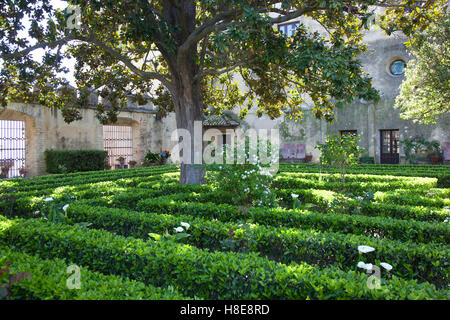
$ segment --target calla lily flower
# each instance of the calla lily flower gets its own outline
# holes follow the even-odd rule
[[[375,248],[368,246],[358,246],[358,251],[362,253],[366,253],[370,252],[375,251]]]
[[[392,270],[393,268],[393,266],[387,263],[383,262],[379,264],[381,265],[381,266],[388,271]]]
[[[359,262],[357,266],[362,269],[369,270],[371,270],[373,267],[373,265],[369,263],[367,264],[363,262]]]
[[[185,222],[181,222],[181,226],[185,227],[187,231],[190,227],[190,225],[189,224]]]

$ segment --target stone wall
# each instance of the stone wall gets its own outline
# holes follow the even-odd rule
[[[44,153],[46,149],[61,150],[85,150],[94,149],[103,150],[103,128],[95,116],[94,109],[81,109],[82,120],[69,124],[65,123],[61,111],[34,104],[10,103],[5,110],[0,108],[0,120],[16,120],[25,122],[26,142],[26,168],[29,176],[45,174],[45,160]],[[164,126],[162,121],[156,119],[154,112],[146,110],[120,112],[118,121],[114,125],[131,126],[133,131],[133,146],[134,160],[141,164],[146,153],[149,149],[155,152],[161,151]]]
[[[450,115],[446,114],[440,117],[435,125],[421,125],[401,118],[399,110],[394,108],[395,99],[399,92],[399,87],[404,79],[403,75],[398,76],[392,75],[389,71],[390,64],[397,59],[401,59],[406,62],[411,59],[404,45],[406,38],[398,34],[389,37],[378,30],[372,30],[365,33],[364,40],[368,48],[367,52],[359,58],[364,70],[372,77],[374,87],[380,91],[381,99],[377,105],[368,102],[357,100],[341,109],[336,110],[336,120],[331,124],[316,119],[311,112],[312,106],[307,104],[303,106],[304,118],[296,122],[285,117],[275,120],[271,120],[264,116],[260,118],[256,116],[255,110],[250,111],[245,121],[251,128],[280,129],[281,143],[299,143],[306,144],[306,153],[313,155],[313,162],[318,162],[320,153],[316,148],[317,144],[325,141],[327,134],[337,134],[341,130],[357,130],[360,141],[360,147],[364,148],[366,156],[374,157],[376,163],[380,162],[380,130],[389,129],[399,129],[400,140],[417,136],[421,136],[430,141],[437,140],[443,143],[450,140]],[[404,157],[404,149],[400,142],[400,158]],[[319,28],[313,22],[309,22],[312,28]],[[238,113],[240,108],[236,108],[233,112]]]
[[[404,77],[392,75],[389,71],[390,62],[400,58],[407,62],[410,58],[404,45],[405,38],[398,34],[388,37],[378,30],[371,30],[366,33],[364,40],[368,47],[367,52],[359,58],[363,67],[373,79],[373,85],[380,91],[381,99],[377,105],[363,101],[357,101],[336,111],[336,121],[331,124],[316,119],[311,112],[312,106],[307,103],[303,106],[304,118],[296,122],[283,117],[272,121],[264,116],[260,118],[256,116],[256,109],[251,111],[241,125],[244,129],[248,128],[261,129],[279,129],[282,143],[299,143],[306,144],[306,153],[313,155],[313,161],[317,162],[321,153],[316,149],[317,144],[325,141],[327,134],[335,134],[342,130],[357,130],[360,138],[360,146],[365,149],[366,155],[374,157],[377,163],[380,159],[380,129],[399,129],[400,140],[417,136],[421,136],[428,140],[437,140],[442,143],[450,140],[450,115],[443,115],[435,125],[422,125],[401,119],[399,110],[394,109],[395,100]],[[13,103],[0,110],[0,120],[20,120],[26,123],[26,162],[29,175],[45,174],[44,150],[48,149],[63,150],[90,149],[103,149],[103,133],[102,126],[95,117],[94,109],[85,109],[81,111],[83,120],[69,124],[65,123],[59,111],[38,105]],[[120,113],[117,125],[127,125],[133,128],[133,145],[135,161],[141,163],[147,151],[158,152],[165,149],[171,150],[177,143],[176,137],[172,141],[172,136],[176,130],[176,118],[173,112],[161,120],[157,119],[152,105],[140,106],[130,103],[128,111]],[[309,20],[307,24],[314,28],[321,28]],[[404,156],[404,150],[400,144],[400,156]],[[239,113],[239,106],[234,111],[235,115]]]

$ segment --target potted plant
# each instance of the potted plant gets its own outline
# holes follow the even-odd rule
[[[168,158],[170,158],[171,155],[170,151],[166,150],[165,150],[161,153],[160,157],[161,161],[161,164],[165,164],[166,163]]]
[[[10,164],[5,164],[0,167],[0,178],[3,179],[8,178],[9,174],[9,173],[11,166]]]
[[[27,171],[25,167],[21,167],[19,170],[19,174],[23,177],[25,178],[27,174]]]
[[[124,169],[125,167],[125,158],[121,156],[121,158],[120,156],[117,160],[117,163],[118,161],[120,165],[119,166],[120,169]]]
[[[305,158],[305,161],[308,163],[312,161],[312,155],[311,154],[307,154]]]
[[[128,163],[130,167],[130,168],[134,168],[136,166],[137,162],[133,160],[132,161],[128,161],[130,162]]]
[[[429,158],[430,162],[434,164],[439,163],[441,158],[441,152],[440,143],[437,141],[433,141],[429,143],[429,151],[430,149]]]
[[[154,166],[158,165],[161,161],[161,157],[159,153],[154,153],[150,151],[148,151],[145,157],[144,162],[144,166]]]

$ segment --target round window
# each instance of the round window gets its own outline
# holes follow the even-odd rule
[[[392,75],[402,75],[404,74],[404,70],[406,66],[406,63],[402,60],[396,60],[392,62],[390,66],[390,71]]]

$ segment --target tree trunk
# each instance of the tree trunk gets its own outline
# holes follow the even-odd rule
[[[178,135],[183,137],[183,140],[188,138],[188,141],[182,141],[181,145],[183,149],[181,158],[180,179],[180,184],[204,184],[204,180],[205,172],[203,164],[203,145],[202,141],[203,137],[202,114],[202,101],[200,93],[200,87],[197,88],[195,84],[191,84],[188,86],[184,86],[179,92],[175,106]]]
[[[202,138],[203,132],[201,123],[203,114],[203,105],[200,81],[196,81],[195,79],[199,72],[197,53],[197,45],[193,45],[186,54],[179,56],[178,50],[172,57],[169,52],[165,54],[172,77],[173,89],[172,96],[176,115],[177,127],[179,131],[177,136],[188,136],[188,143],[179,141],[183,149],[183,156],[180,155],[181,161],[180,184],[199,184],[204,183],[204,178],[205,172],[202,164],[203,158]],[[177,25],[178,29],[174,36],[178,44],[183,44],[194,31],[196,28],[196,2],[184,0],[182,1],[166,1],[162,2],[164,15],[171,25]],[[194,126],[197,121],[201,125]],[[187,158],[186,151],[189,155]]]

